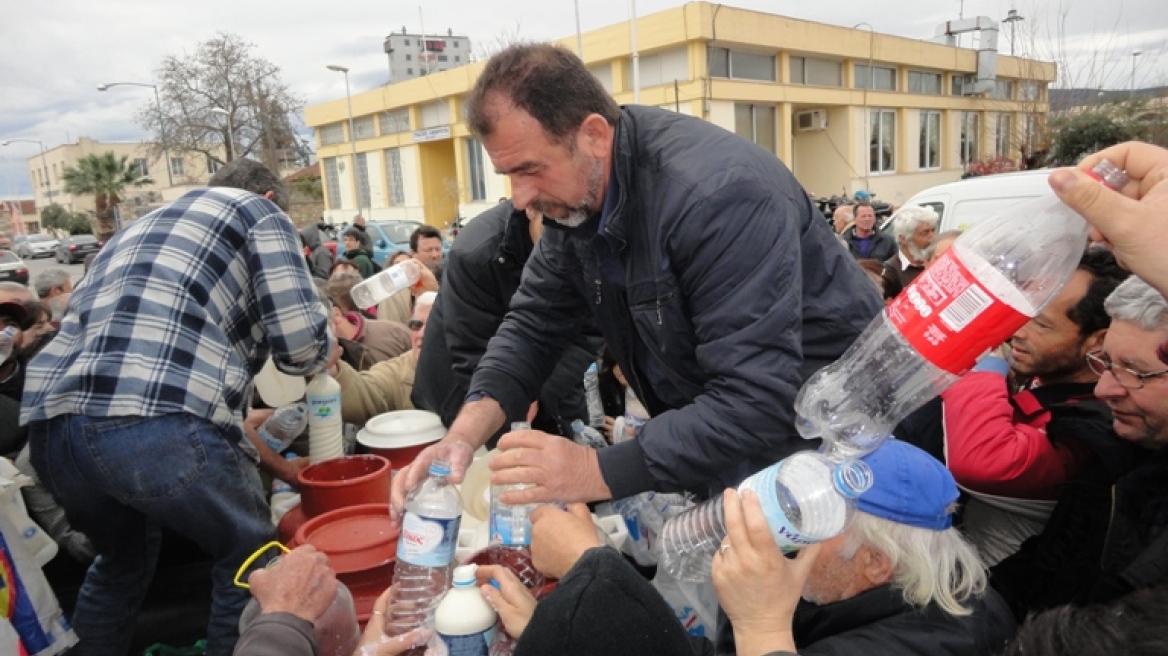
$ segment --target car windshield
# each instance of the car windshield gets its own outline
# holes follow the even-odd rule
[[[410,236],[421,224],[409,223],[380,223],[376,223],[385,233],[390,240],[395,243],[405,243],[409,242]]]
[[[0,251],[0,264],[6,264],[15,263],[20,261],[16,255],[9,251]]]
[[[28,237],[28,242],[49,242],[54,240],[52,237],[47,235],[38,234],[36,235],[32,235]]]
[[[70,240],[74,243],[95,243],[97,240],[95,236],[89,235],[77,235],[71,237]]]

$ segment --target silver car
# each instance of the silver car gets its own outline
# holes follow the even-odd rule
[[[43,257],[54,257],[58,244],[58,240],[47,234],[35,234],[27,236],[27,239],[18,245],[18,254],[25,258],[32,259]]]

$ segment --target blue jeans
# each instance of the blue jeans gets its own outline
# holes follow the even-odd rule
[[[70,656],[124,656],[131,646],[138,611],[155,571],[161,538],[161,526],[165,526],[195,542],[214,559],[212,606],[208,634],[208,656],[230,656],[238,636],[237,620],[249,597],[247,591],[231,584],[236,570],[251,553],[275,536],[256,467],[229,438],[210,422],[186,413],[151,418],[131,417],[97,418],[69,415],[29,425],[31,461],[42,481],[62,505],[72,526],[88,535],[99,555],[88,571],[74,610],[73,624],[80,641]]]

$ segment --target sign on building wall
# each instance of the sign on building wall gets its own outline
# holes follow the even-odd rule
[[[414,131],[412,135],[415,143],[427,142],[451,138],[451,133],[450,126],[443,126],[427,128],[422,130]]]

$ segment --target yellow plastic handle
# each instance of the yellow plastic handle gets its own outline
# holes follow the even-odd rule
[[[240,580],[246,570],[261,556],[267,551],[274,547],[279,549],[284,553],[289,553],[291,550],[276,540],[266,544],[253,553],[241,566],[237,572],[233,581],[236,586],[246,589],[250,589],[250,585]]]

